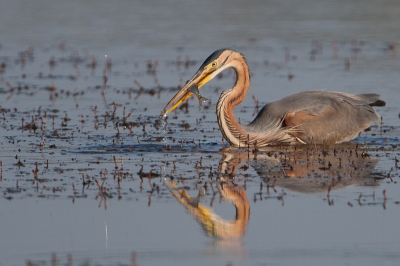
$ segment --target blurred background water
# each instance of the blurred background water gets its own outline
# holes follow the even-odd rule
[[[169,53],[178,48],[186,48],[193,54],[228,46],[249,45],[249,42],[264,45],[275,43],[292,48],[301,44],[309,45],[312,40],[333,40],[346,41],[357,40],[377,42],[396,42],[400,37],[398,29],[400,8],[396,0],[366,2],[361,0],[347,1],[246,1],[205,1],[200,5],[193,1],[120,1],[116,3],[105,1],[71,1],[54,3],[53,1],[6,1],[1,2],[1,37],[4,48],[24,49],[28,45],[44,48],[58,45],[65,39],[70,45],[95,52],[137,56],[141,55],[158,57],[165,56],[172,57]]]

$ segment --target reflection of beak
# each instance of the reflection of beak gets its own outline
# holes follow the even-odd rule
[[[187,99],[194,95],[198,97],[200,103],[206,99],[199,94],[198,90],[212,78],[209,72],[204,71],[200,69],[183,87],[169,102],[164,108],[160,116],[165,116],[174,110],[178,107]]]
[[[217,215],[212,209],[200,203],[197,198],[193,198],[188,195],[184,189],[179,189],[175,183],[165,179],[165,184],[171,195],[177,199],[180,204],[185,207],[188,211],[203,227],[207,235],[224,239],[241,238],[245,233],[249,219],[250,211],[250,206],[244,189],[239,187],[228,181],[223,184],[218,184],[218,189],[222,197],[226,200],[230,202],[235,206],[236,212],[235,220],[226,220]]]

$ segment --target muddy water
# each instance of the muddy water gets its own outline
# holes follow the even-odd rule
[[[0,6],[1,42],[0,57],[0,190],[0,265],[216,265],[254,265],[267,264],[290,265],[343,265],[393,265],[400,260],[398,230],[400,199],[398,185],[399,131],[400,67],[397,44],[399,40],[399,7],[395,0],[376,3],[338,1],[281,1],[238,3],[209,2],[197,7],[194,2],[167,1],[151,3],[68,2],[52,5],[44,1],[34,4],[3,0]],[[351,93],[377,92],[388,105],[378,110],[384,120],[362,134],[351,143],[328,147],[273,147],[255,152],[251,149],[233,150],[223,140],[216,121],[215,107],[219,94],[234,83],[234,72],[227,71],[203,88],[201,94],[210,100],[200,108],[196,99],[192,99],[180,109],[168,116],[165,130],[159,116],[162,108],[212,51],[227,45],[245,54],[252,74],[250,94],[234,113],[243,124],[249,122],[263,105],[293,93],[311,89],[339,90]]]

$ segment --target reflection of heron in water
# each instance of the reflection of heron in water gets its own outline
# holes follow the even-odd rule
[[[193,198],[189,196],[183,188],[179,189],[176,184],[168,181],[166,184],[172,195],[189,211],[189,212],[203,227],[207,235],[223,239],[230,239],[239,238],[243,236],[246,230],[250,212],[250,206],[245,191],[241,188],[230,181],[222,181],[218,182],[218,190],[223,200],[230,202],[235,206],[236,212],[236,216],[235,220],[226,220],[217,215],[212,209],[205,206],[199,202],[199,198]]]
[[[179,188],[177,184],[169,181],[165,183],[170,192],[203,227],[206,233],[210,236],[222,239],[232,239],[242,237],[245,233],[250,215],[250,206],[244,189],[233,183],[238,171],[247,171],[250,164],[266,184],[273,187],[277,186],[303,193],[321,193],[336,189],[340,189],[352,186],[375,186],[379,185],[376,178],[371,177],[377,162],[376,158],[372,160],[365,151],[359,150],[357,144],[348,144],[336,145],[330,149],[318,150],[314,147],[306,146],[289,147],[283,152],[275,153],[273,149],[263,148],[250,156],[250,152],[240,152],[240,150],[228,148],[223,149],[218,171],[222,175],[217,182],[219,193],[223,199],[230,202],[236,207],[236,220],[226,220],[217,215],[212,209],[200,203],[200,196],[194,198],[188,195],[184,188]]]
[[[217,117],[220,129],[225,139],[233,146],[241,146],[252,145],[263,146],[280,143],[288,143],[292,144],[299,143],[331,144],[344,142],[355,138],[360,132],[369,127],[371,123],[380,121],[380,116],[371,106],[384,106],[385,102],[379,99],[379,94],[362,94],[354,95],[341,92],[315,91],[307,91],[291,95],[281,100],[265,105],[253,121],[247,125],[240,125],[234,117],[233,111],[234,107],[242,102],[245,98],[250,85],[250,72],[244,56],[236,51],[228,49],[222,49],[216,51],[208,57],[191,79],[185,85],[170,101],[164,108],[161,115],[165,116],[182,104],[185,100],[194,95],[198,98],[200,104],[207,99],[200,95],[199,89],[225,69],[232,68],[236,71],[236,83],[233,88],[223,91],[217,103]]]
[[[371,158],[367,152],[358,149],[357,144],[348,143],[334,146],[328,149],[317,150],[313,147],[307,146],[298,146],[295,148],[290,148],[284,152],[276,153],[266,148],[260,149],[253,160],[247,153],[228,149],[223,150],[223,164],[222,171],[229,172],[233,170],[242,168],[242,164],[249,164],[255,169],[257,173],[267,184],[267,186],[277,186],[299,192],[306,193],[320,193],[335,189],[340,189],[351,186],[375,186],[379,185],[378,180],[372,176],[378,160]]]

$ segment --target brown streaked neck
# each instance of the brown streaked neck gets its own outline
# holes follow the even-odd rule
[[[220,129],[224,137],[231,145],[238,146],[245,146],[248,134],[236,120],[233,111],[234,107],[242,102],[246,96],[250,85],[250,75],[248,66],[243,56],[237,52],[233,52],[228,60],[227,65],[235,70],[236,74],[236,82],[233,88],[223,91],[217,103],[217,116]]]

